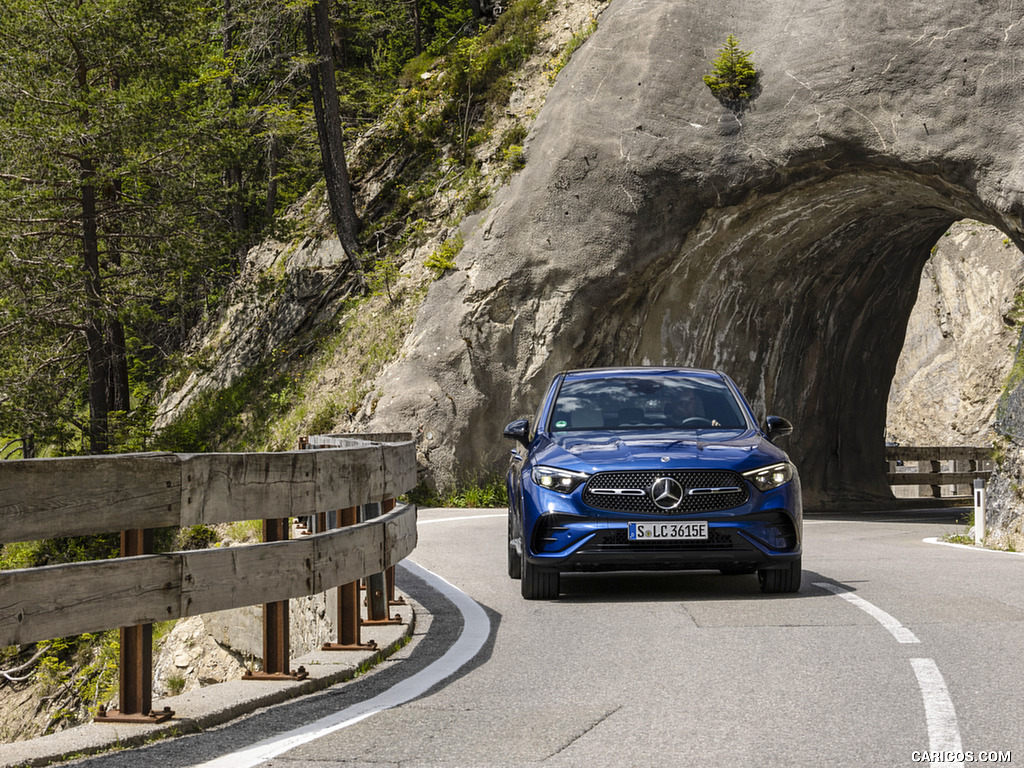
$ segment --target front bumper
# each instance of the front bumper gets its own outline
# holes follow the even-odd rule
[[[741,568],[762,569],[781,568],[800,558],[802,553],[802,509],[798,482],[763,493],[753,490],[745,504],[732,509],[682,515],[643,515],[595,510],[581,503],[578,493],[563,495],[535,487],[525,496],[523,540],[526,558],[533,565],[567,571],[636,570],[675,570]],[[629,521],[667,521],[704,520],[708,522],[709,539],[694,541],[629,541],[627,532]]]
[[[710,521],[708,540],[690,541],[633,542],[627,539],[627,523],[597,520],[566,521],[566,516],[542,516],[538,521],[526,558],[533,564],[566,571],[631,570],[662,570],[713,569],[745,565],[755,568],[781,567],[801,556],[801,547],[790,525],[789,541],[783,543],[780,531],[787,526],[777,515],[774,520],[746,520],[741,523]],[[760,537],[772,539],[774,548]]]

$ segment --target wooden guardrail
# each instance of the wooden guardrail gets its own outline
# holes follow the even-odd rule
[[[386,435],[396,441],[373,442],[347,435],[339,447],[274,453],[210,454],[160,453],[0,461],[0,543],[122,531],[122,541],[144,542],[138,534],[155,528],[263,519],[280,539],[287,539],[286,519],[386,502],[413,488],[416,483],[415,446],[410,435]],[[0,647],[117,628],[148,626],[155,622],[319,593],[385,571],[410,553],[416,545],[416,509],[411,505],[401,505],[375,519],[301,538],[226,548],[129,556],[114,559],[0,572]]]
[[[885,446],[885,458],[888,464],[887,481],[890,486],[916,485],[927,489],[930,497],[940,498],[943,486],[972,486],[975,478],[987,479],[991,474],[994,463],[991,458],[992,451],[990,447],[942,446],[925,447],[916,446]],[[908,471],[907,462],[917,462],[917,471]],[[962,493],[953,495],[969,495],[973,492],[969,488]],[[951,469],[943,470],[943,464],[947,464]],[[904,465],[903,471],[899,471],[900,464]]]

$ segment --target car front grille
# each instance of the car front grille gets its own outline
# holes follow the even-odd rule
[[[738,473],[726,470],[607,471],[593,475],[586,484],[582,497],[583,503],[595,509],[621,513],[676,515],[716,511],[730,509],[743,505],[750,498],[747,483]],[[666,510],[655,504],[651,491],[655,481],[666,477],[677,482],[682,492],[679,504]]]

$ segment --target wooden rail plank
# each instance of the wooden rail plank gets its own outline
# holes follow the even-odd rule
[[[177,618],[181,587],[181,557],[173,555],[151,555],[0,572],[0,646],[19,644]]]
[[[335,587],[357,581],[366,576],[378,573],[405,556],[401,553],[396,560],[388,561],[388,552],[385,545],[387,540],[386,527],[389,522],[382,518],[338,529],[346,532],[350,545],[342,549],[334,545],[333,537],[338,530],[310,537],[315,546],[316,578],[316,592],[322,592]],[[415,516],[405,516],[415,525]],[[410,547],[405,553],[412,552]]]
[[[134,528],[153,528],[178,525],[181,490],[181,475],[178,455],[166,453],[0,461],[0,543],[112,532]]]
[[[317,451],[317,511],[346,508],[383,500],[385,487],[384,468],[379,446],[363,446],[352,448],[321,449]],[[405,487],[407,491],[413,487],[414,483]]]
[[[393,443],[382,443],[381,448],[383,456],[384,474],[384,481],[383,498],[396,498],[411,489],[415,488],[418,482],[417,472],[416,455],[414,443],[410,451],[410,442],[397,444]]]
[[[309,537],[274,543],[124,558],[22,570],[0,571],[0,647],[159,621],[311,594],[385,570],[411,553],[416,543],[416,507],[404,504],[384,516],[368,522]]]
[[[912,446],[885,446],[885,460],[890,461],[933,461],[969,460],[980,461],[992,458],[992,447],[952,446],[936,446],[932,447]]]
[[[244,546],[193,551],[182,554],[183,566],[180,615],[188,616],[314,594],[313,545],[308,537],[284,541]]]
[[[987,471],[961,473],[953,472],[925,473],[887,473],[887,481],[889,485],[971,485],[976,478],[982,478],[987,479],[992,473]]]
[[[345,447],[274,453],[222,454],[176,454],[164,453],[0,461],[0,544],[63,536],[101,534],[128,529],[152,528],[313,515],[324,511],[378,502],[410,490],[416,483],[414,443],[374,445],[354,438],[344,438]]]
[[[183,526],[201,523],[209,524],[236,521],[241,513],[245,519],[268,519],[316,513],[316,453],[311,451],[289,451],[277,453],[201,454],[184,456],[182,466],[181,518]]]

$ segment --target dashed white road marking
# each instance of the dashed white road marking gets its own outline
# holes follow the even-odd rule
[[[955,755],[962,754],[962,743],[954,706],[943,678],[934,659],[912,658],[910,661],[917,679],[923,700],[931,752]],[[840,585],[826,582],[815,582],[814,585],[826,589],[853,604],[873,617],[901,643],[920,643],[919,639],[907,628],[889,614]],[[952,761],[944,764],[963,767],[963,762]]]
[[[912,658],[911,662],[922,694],[931,751],[956,754],[962,753],[962,743],[954,707],[944,680],[934,660],[923,658]],[[949,762],[949,766],[962,766],[964,762]]]
[[[827,582],[815,582],[814,586],[823,588],[846,600],[859,608],[880,623],[899,643],[919,643],[920,641],[910,630],[902,625],[896,618],[842,586]]]

